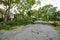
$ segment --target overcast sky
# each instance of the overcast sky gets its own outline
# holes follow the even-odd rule
[[[48,4],[52,4],[53,6],[58,7],[57,10],[60,10],[60,0],[39,0],[41,1],[41,5],[38,5],[37,8],[35,4],[34,10],[35,9],[39,8],[39,6],[43,6]]]

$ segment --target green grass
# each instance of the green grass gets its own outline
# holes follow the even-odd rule
[[[53,24],[53,28],[58,31],[59,35],[60,33],[60,26],[54,26]],[[56,21],[57,24],[60,25],[60,21]],[[53,21],[47,21],[50,22],[55,22]]]
[[[0,30],[11,30],[16,29],[17,25],[19,28],[22,24],[24,26],[30,23],[31,22],[19,22],[15,24],[6,24],[0,23]]]
[[[53,28],[57,29],[55,30],[60,30],[60,26],[57,26]]]
[[[31,23],[32,22],[32,18],[28,16],[24,16],[24,19],[17,19],[21,17],[14,18],[11,22],[10,20],[7,24],[4,24],[0,22],[0,30],[11,30],[16,29],[17,25],[19,28],[22,24],[24,26]],[[21,21],[18,21],[19,20]],[[19,22],[16,22],[17,21]]]
[[[60,32],[60,26],[55,26],[54,26],[55,30],[59,30]],[[60,21],[56,21],[57,24],[59,25],[60,23]],[[50,22],[55,22],[53,21],[52,21]]]
[[[59,35],[60,33],[60,26],[54,26],[53,28],[58,31]]]
[[[12,30],[14,28],[10,25],[8,25],[0,23],[0,30]]]
[[[60,24],[60,21],[57,21],[58,24]]]
[[[60,35],[60,26],[55,26],[53,24],[53,28],[59,32]],[[55,22],[58,24],[59,25],[60,25],[60,20]],[[53,22],[55,21],[47,21],[49,22]]]
[[[55,21],[56,23],[60,24],[60,19],[59,21]],[[50,21],[50,20],[47,22],[54,22],[54,21]]]
[[[54,30],[60,30],[60,26],[53,27],[56,29]]]

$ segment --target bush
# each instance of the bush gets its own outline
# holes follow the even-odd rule
[[[29,24],[33,22],[33,19],[32,18],[28,16],[24,16],[24,18],[22,19],[15,19],[17,18],[13,19],[15,20],[9,21],[4,24],[4,22],[0,23],[0,30],[4,29],[5,30],[10,30],[14,28],[12,27],[18,26],[25,25]]]
[[[3,20],[3,18],[0,18],[0,22],[4,21]]]
[[[10,26],[12,25],[7,25],[7,24],[0,23],[0,30],[3,30],[1,29],[6,30],[11,30],[14,29]]]

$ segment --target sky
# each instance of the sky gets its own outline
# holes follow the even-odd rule
[[[58,7],[57,10],[60,10],[60,0],[39,0],[41,1],[41,5],[36,5],[38,6],[34,5],[33,9],[38,9],[38,8],[48,4],[52,4],[54,7]]]

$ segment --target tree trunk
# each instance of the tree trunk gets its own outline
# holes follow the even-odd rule
[[[11,1],[9,1],[9,5],[6,6],[6,10],[7,9],[5,12],[4,17],[4,22],[5,24],[8,20],[6,19],[9,17],[7,17],[10,12],[11,5]]]

